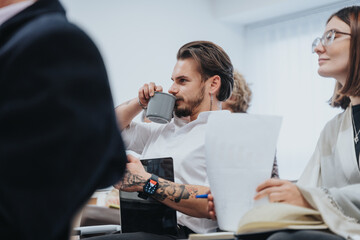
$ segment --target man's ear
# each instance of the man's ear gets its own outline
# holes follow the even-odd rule
[[[220,90],[221,84],[221,80],[220,76],[216,75],[213,76],[208,80],[210,84],[210,88],[209,93],[212,94],[216,95]]]

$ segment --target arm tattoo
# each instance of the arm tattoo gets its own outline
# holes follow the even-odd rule
[[[160,178],[159,182],[159,186],[157,191],[152,197],[156,199],[156,200],[163,201],[167,198],[172,201],[173,201],[177,203],[179,202],[183,199],[188,199],[192,196],[194,197],[198,194],[198,189],[195,187],[189,186],[182,184],[177,184]]]
[[[146,180],[139,175],[133,174],[131,174],[127,169],[125,175],[125,176],[122,182],[122,184],[121,188],[129,188],[135,186],[143,186],[146,182],[148,180]]]

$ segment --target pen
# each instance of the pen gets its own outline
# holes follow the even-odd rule
[[[203,194],[201,195],[196,195],[196,198],[208,198],[208,194]]]

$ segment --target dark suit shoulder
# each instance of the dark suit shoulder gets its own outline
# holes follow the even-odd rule
[[[69,22],[63,14],[59,13],[52,13],[43,15],[33,19],[22,27],[18,32],[18,34],[23,35],[27,35],[28,40],[38,41],[38,38],[50,37],[52,36],[60,38],[66,38],[66,36],[71,36],[72,41],[80,40],[92,43],[92,41],[86,33],[76,25]]]
[[[0,48],[0,64],[4,64],[2,70],[7,69],[7,73],[11,73],[11,70],[5,66],[16,66],[12,62],[24,61],[24,59],[33,59],[33,55],[42,56],[44,57],[35,59],[39,62],[37,66],[46,66],[47,63],[56,59],[59,63],[60,58],[64,58],[64,61],[71,62],[78,64],[85,59],[88,63],[91,59],[97,63],[95,64],[101,63],[97,66],[102,66],[102,71],[105,71],[103,64],[101,55],[97,47],[87,34],[77,26],[69,22],[66,18],[64,14],[55,12],[38,16],[23,24],[17,30]],[[0,69],[0,76],[2,75]]]

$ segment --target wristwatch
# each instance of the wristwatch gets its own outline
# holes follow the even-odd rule
[[[138,197],[145,199],[149,198],[148,197],[153,195],[156,191],[159,185],[158,178],[159,177],[155,175],[153,173],[149,179],[148,179],[143,188],[143,192],[139,192]]]

